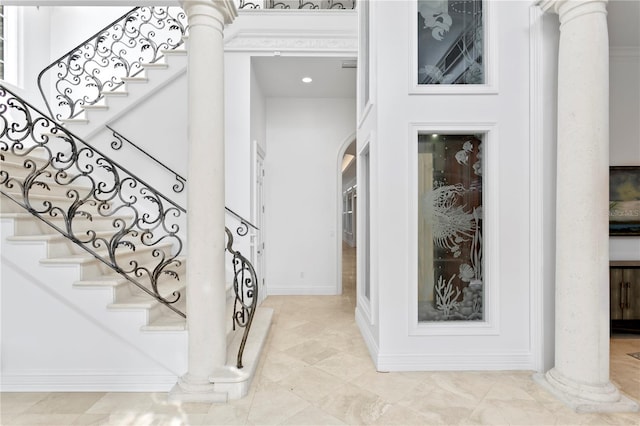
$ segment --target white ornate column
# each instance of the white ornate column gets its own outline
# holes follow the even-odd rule
[[[536,380],[577,412],[635,411],[639,406],[622,395],[609,380],[609,289],[608,210],[609,138],[609,63],[606,0],[547,0],[541,2],[542,9],[558,13],[560,20],[560,35],[558,81],[556,252],[555,367],[543,375],[537,375]]]
[[[188,18],[189,26],[187,78],[188,82],[188,138],[189,160],[188,181],[187,288],[188,370],[171,392],[170,398],[186,401],[226,401],[226,393],[216,392],[210,378],[226,364],[226,326],[227,322],[224,253],[225,238],[224,101],[224,54],[223,35],[224,25],[231,22],[238,14],[231,0],[185,0],[181,2]]]

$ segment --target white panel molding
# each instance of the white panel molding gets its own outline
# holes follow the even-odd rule
[[[358,35],[355,33],[331,31],[315,33],[291,31],[281,31],[267,30],[263,31],[241,30],[232,38],[225,42],[225,51],[229,52],[242,51],[297,52],[307,52],[330,53],[342,56],[356,56],[358,49]]]
[[[49,370],[29,370],[27,371],[11,371],[3,372],[0,387],[0,392],[55,392],[59,391],[84,392],[168,392],[177,381],[177,376],[165,373],[159,374],[151,372],[148,375],[117,370],[64,370],[53,372]]]
[[[409,275],[410,279],[408,297],[408,323],[410,336],[422,336],[426,335],[449,336],[500,335],[500,284],[499,267],[500,251],[499,246],[500,230],[499,219],[500,211],[499,160],[497,123],[455,122],[457,123],[411,123],[409,128],[408,147],[409,169],[407,186],[409,193],[408,235],[415,236],[410,243],[408,259]],[[418,196],[417,143],[418,135],[423,133],[456,134],[483,134],[483,182],[484,242],[483,266],[485,287],[484,300],[484,321],[418,322],[418,289],[417,265],[418,251]]]
[[[450,84],[424,85],[418,84],[418,57],[417,53],[418,49],[417,42],[418,35],[417,26],[417,1],[410,2],[408,23],[411,33],[409,41],[409,50],[408,55],[410,59],[409,68],[409,85],[408,94],[463,94],[468,95],[479,94],[483,95],[490,94],[497,94],[499,90],[498,85],[498,73],[499,65],[498,40],[496,29],[499,23],[496,17],[494,1],[483,1],[483,15],[485,34],[483,61],[485,65],[485,84]]]
[[[544,199],[543,182],[544,175],[543,152],[544,142],[543,138],[544,132],[543,84],[542,27],[543,10],[537,5],[533,5],[530,9],[530,109],[529,161],[530,179],[530,198],[529,202],[530,210],[529,220],[530,224],[530,249],[529,253],[530,273],[530,347],[533,352],[533,368],[540,373],[544,363],[544,312],[543,299],[544,285],[543,281],[544,261]]]
[[[369,222],[367,225],[369,229],[369,269],[368,274],[370,286],[370,296],[368,301],[364,295],[364,284],[361,280],[363,275],[362,273],[357,273],[357,306],[362,309],[363,313],[368,320],[368,324],[372,326],[376,324],[378,301],[378,287],[377,283],[378,273],[374,269],[377,264],[377,252],[373,239],[376,233],[372,232],[374,220],[372,219],[377,209],[374,208],[376,197],[373,190],[374,186],[372,183],[375,175],[372,171],[374,168],[375,157],[373,153],[375,146],[374,132],[369,132],[363,139],[363,141],[358,150],[357,157],[359,159],[364,155],[369,155],[369,180],[368,184],[369,202]],[[364,262],[365,256],[361,251],[366,245],[363,240],[366,232],[358,232],[357,237],[357,271],[363,271],[366,266]],[[359,215],[363,214],[366,210],[362,204],[366,197],[359,196],[357,210]],[[358,167],[358,182],[364,182],[364,178],[362,168]],[[366,222],[358,216],[357,223],[361,224]],[[362,188],[363,184],[358,187]]]
[[[532,354],[528,352],[496,353],[456,353],[432,354],[381,354],[377,355],[378,362],[377,366],[379,371],[447,371],[494,370],[531,370],[533,365]]]
[[[366,346],[377,370],[380,371],[384,371],[379,366],[379,347],[374,336],[373,336],[370,325],[361,308],[357,306],[355,313],[355,320],[358,327],[362,335]]]
[[[337,295],[336,290],[336,285],[319,285],[307,286],[303,287],[299,286],[268,286],[268,295],[280,296],[293,295]]]

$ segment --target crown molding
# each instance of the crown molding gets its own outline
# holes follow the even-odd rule
[[[358,49],[358,36],[354,33],[321,33],[311,34],[299,32],[294,33],[290,32],[267,32],[241,31],[225,43],[225,51],[274,51],[297,52],[331,52],[356,54]]]

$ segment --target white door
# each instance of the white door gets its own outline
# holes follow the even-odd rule
[[[264,196],[264,181],[265,177],[264,166],[264,153],[254,141],[255,149],[255,175],[254,198],[255,202],[254,223],[259,229],[252,238],[254,246],[255,257],[254,262],[259,284],[258,302],[261,303],[266,296],[265,275],[265,222],[264,217],[265,213]]]

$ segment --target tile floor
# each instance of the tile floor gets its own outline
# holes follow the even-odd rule
[[[274,321],[263,358],[250,392],[246,398],[225,404],[169,403],[164,393],[6,393],[0,395],[0,424],[5,425],[259,425],[266,424],[301,425],[340,425],[347,424],[408,425],[640,425],[640,413],[610,414],[575,414],[531,381],[531,372],[521,371],[493,372],[444,372],[378,373],[374,368],[353,319],[355,280],[351,267],[355,255],[346,250],[344,296],[327,296],[269,297],[264,304],[275,309]],[[611,379],[628,395],[640,400],[640,361],[625,354],[640,351],[640,338],[612,339]]]

